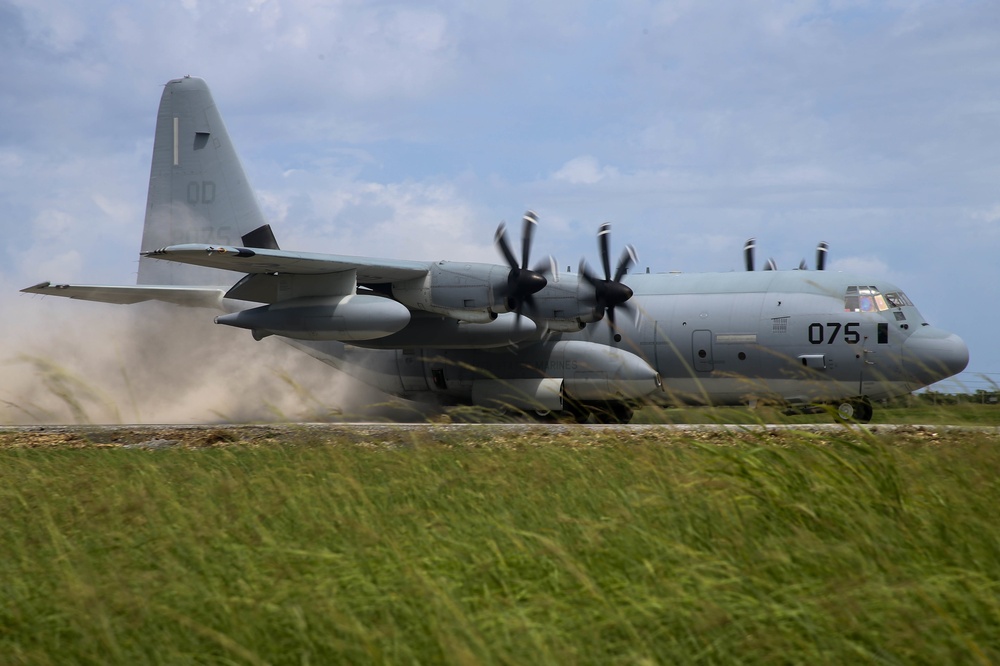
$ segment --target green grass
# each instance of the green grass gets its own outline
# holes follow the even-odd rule
[[[465,434],[415,435],[392,447],[317,440],[145,451],[110,448],[0,449],[0,664],[130,663],[430,663],[485,664],[650,663],[990,663],[1000,661],[1000,446],[986,434],[970,434],[945,446],[913,440],[888,441],[847,429],[831,440],[800,433],[737,433],[727,436],[628,435],[584,429],[565,435],[499,434],[484,425]]]
[[[752,409],[747,407],[690,407],[668,408],[653,406],[646,406],[636,412],[632,423],[705,424],[721,423],[749,425],[763,423],[790,424],[835,423],[835,415],[832,407],[810,414],[786,414],[783,408],[763,406]],[[965,403],[946,405],[935,405],[914,401],[913,405],[897,404],[885,406],[880,403],[875,403],[872,424],[911,424],[1000,426],[1000,405]]]

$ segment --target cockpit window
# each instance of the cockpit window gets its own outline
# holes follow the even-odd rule
[[[890,307],[894,308],[913,305],[903,292],[899,291],[895,292],[889,292],[885,294],[885,298]]]
[[[845,311],[852,312],[859,310],[859,303],[858,288],[855,286],[849,286],[846,291],[845,298]]]
[[[900,291],[890,292],[883,294],[874,286],[848,286],[845,293],[845,311],[854,312],[881,312],[889,309],[912,305],[911,301]]]

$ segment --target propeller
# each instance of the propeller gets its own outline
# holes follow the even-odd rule
[[[755,270],[755,260],[756,238],[749,238],[745,243],[743,253],[744,251],[745,270],[751,272]],[[768,261],[763,270],[767,271],[772,270],[777,270],[776,264],[773,258],[769,258]]]
[[[528,267],[533,236],[538,220],[534,212],[528,210],[523,217],[521,259],[520,264],[513,252],[507,239],[505,223],[501,222],[495,234],[495,243],[510,268],[507,280],[506,303],[508,310],[514,311],[520,316],[525,304],[532,305],[532,295],[543,289],[547,285],[546,272],[555,275],[554,260],[550,257],[532,269]]]
[[[604,280],[593,274],[585,260],[581,260],[579,272],[585,281],[593,287],[594,291],[595,306],[602,311],[601,316],[606,314],[613,329],[615,322],[615,308],[619,306],[630,307],[624,304],[633,296],[633,291],[626,285],[622,283],[621,279],[632,265],[637,262],[635,248],[631,245],[626,245],[617,264],[615,272],[612,277],[610,266],[610,223],[603,223],[600,228],[598,234],[598,242],[604,274]]]
[[[825,270],[825,267],[828,250],[828,242],[822,241],[817,245],[816,266],[816,270],[820,271]]]
[[[745,267],[746,271],[755,271],[755,262],[756,238],[748,238],[743,248]],[[826,261],[828,252],[828,243],[824,241],[818,243],[816,250],[816,270],[820,271],[825,270]],[[769,259],[763,270],[777,270],[776,262],[772,259]],[[801,270],[807,270],[808,268],[804,258],[800,263],[798,269]]]
[[[744,248],[745,270],[751,272],[755,270],[754,256],[756,247],[756,238],[750,238],[745,243]]]
[[[828,243],[824,241],[820,241],[817,246],[816,251],[816,270],[821,271],[825,270],[826,259],[828,252]],[[799,267],[799,270],[808,270],[808,269],[805,259],[801,259]]]

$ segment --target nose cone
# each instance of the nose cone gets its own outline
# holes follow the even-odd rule
[[[959,336],[940,329],[927,326],[917,329],[903,344],[903,365],[913,390],[947,378],[962,372],[968,366],[969,354],[967,346]]]

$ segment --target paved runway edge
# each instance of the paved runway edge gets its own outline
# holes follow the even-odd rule
[[[780,443],[797,434],[806,433],[822,441],[845,436],[856,437],[871,434],[900,444],[938,442],[969,437],[1000,437],[1000,426],[920,425],[871,424],[864,426],[837,424],[708,424],[686,425],[660,424],[624,425],[371,423],[287,423],[283,424],[210,424],[178,425],[168,424],[46,425],[0,426],[0,448],[132,448],[161,449],[179,446],[189,448],[250,445],[277,445],[286,442],[388,447],[442,444],[457,446],[500,446],[563,445],[586,446],[612,441],[673,444],[695,441],[723,444],[729,441],[761,442],[773,439]]]

